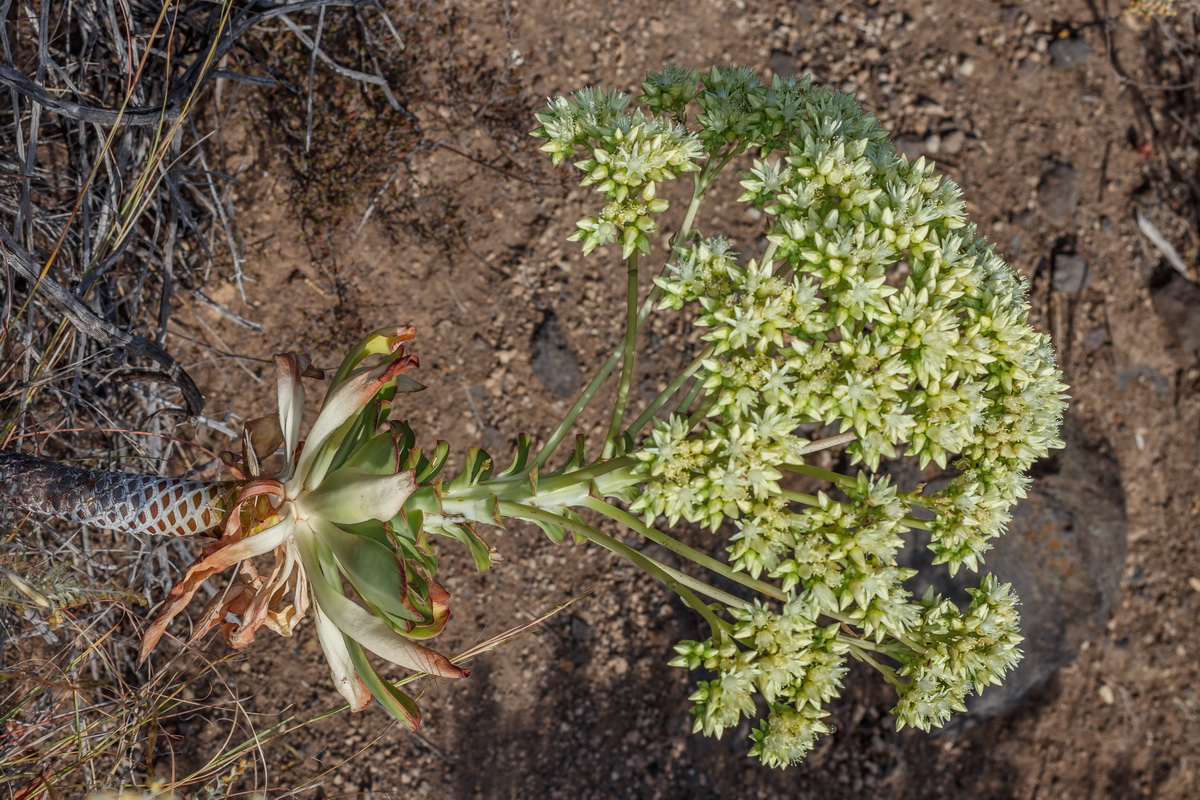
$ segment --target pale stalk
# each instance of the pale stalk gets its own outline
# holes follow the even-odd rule
[[[591,401],[617,364],[624,350],[623,341],[612,352],[598,370],[559,424],[548,438],[532,461],[531,466],[540,469],[545,465],[583,411]],[[641,306],[637,318],[637,326],[639,330],[651,312],[660,291],[656,285]]]
[[[707,190],[711,184],[711,180],[706,177],[708,165],[693,177],[693,193],[680,228],[672,238],[670,244],[672,251],[677,243],[685,241],[689,234],[699,208],[705,197]]]
[[[626,409],[636,356],[636,343],[639,326],[638,321],[638,304],[639,284],[638,255],[635,251],[627,261],[627,283],[626,328],[623,343],[622,370],[616,394],[610,423],[602,453],[603,458],[610,458],[616,450],[616,440],[619,435]]]
[[[799,451],[800,455],[805,455],[849,443],[853,441],[857,438],[856,434],[852,432],[848,432],[812,441],[808,444],[802,447]],[[835,475],[838,473],[829,473]]]
[[[672,537],[644,523],[633,515],[596,498],[590,498],[583,506],[612,519],[649,540],[718,575],[768,597],[784,602],[787,597],[776,587],[763,581],[757,580],[741,572],[736,571],[727,564],[696,550]]]
[[[862,647],[862,641],[849,642],[850,651],[851,655],[858,660],[869,664],[877,670],[883,676],[886,681],[899,689],[906,689],[908,685],[896,677],[894,669],[885,665],[881,664],[867,653]]]
[[[728,631],[729,625],[718,618],[710,608],[700,600],[686,584],[700,583],[695,579],[673,570],[587,524],[531,506],[503,501],[498,505],[502,516],[537,520],[560,526],[625,558],[657,579],[681,597],[687,605],[705,618],[714,633]],[[722,597],[722,602],[732,601],[738,607],[745,602],[705,584],[703,591],[710,596],[718,592]],[[678,577],[672,576],[673,571]]]
[[[828,481],[838,485],[854,484],[855,480],[850,476],[806,464],[788,464],[778,465],[779,469],[797,474],[802,474]]]
[[[710,344],[683,371],[679,373],[631,425],[625,432],[631,436],[635,436],[674,395],[678,392],[685,382],[691,378],[702,365],[703,361],[709,357],[714,349],[714,345]]]
[[[673,413],[678,416],[682,416],[686,414],[703,391],[703,381],[696,380],[684,396],[677,405]]]
[[[709,397],[696,409],[688,419],[687,426],[689,431],[693,429],[704,419],[709,415],[709,413],[716,403],[716,397]]]
[[[611,373],[624,351],[624,341],[611,352],[559,424],[540,449],[532,462],[533,467],[542,469]],[[680,228],[670,242],[672,249],[677,242],[684,241],[689,234],[699,208],[714,177],[729,161],[732,154],[711,171],[712,163],[706,165],[693,179],[693,194]],[[638,310],[636,327],[639,331],[653,309],[662,290],[655,284]],[[659,277],[666,273],[670,260],[670,255],[659,272]]]

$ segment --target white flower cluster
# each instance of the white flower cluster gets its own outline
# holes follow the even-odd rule
[[[574,163],[585,175],[581,185],[594,185],[608,201],[597,217],[584,217],[571,239],[582,243],[585,254],[602,245],[620,239],[624,258],[650,251],[649,235],[656,230],[655,217],[669,208],[668,201],[656,196],[659,183],[699,169],[697,162],[702,153],[698,139],[679,124],[660,117],[646,118],[641,112],[623,113],[629,97],[623,93],[589,89],[573,94],[570,100],[560,97],[550,101],[548,110],[536,114],[541,126],[532,134],[550,140],[541,148],[551,154],[555,164],[578,151],[588,156]]]
[[[697,730],[716,736],[755,711],[754,694],[761,694],[770,710],[754,735],[754,753],[773,767],[795,763],[825,730],[823,704],[839,693],[845,653],[877,665],[898,688],[897,723],[927,729],[962,708],[966,693],[997,681],[1019,660],[1016,603],[1009,586],[986,576],[965,612],[942,597],[915,598],[903,584],[916,573],[899,567],[896,557],[911,526],[930,528],[936,562],[974,570],[1028,484],[1027,469],[1059,441],[1065,389],[1047,337],[1029,326],[1025,283],[966,220],[958,188],[922,159],[909,162],[851,97],[801,80],[776,78],[766,87],[746,68],[715,69],[703,75],[675,68],[648,77],[642,102],[673,121],[609,122],[582,168],[613,202],[623,202],[641,187],[694,168],[700,152],[721,163],[753,148],[760,156],[742,177],[740,198],[767,214],[767,249],[760,259],[740,260],[725,239],[694,234],[677,243],[659,287],[662,307],[699,306],[695,321],[712,348],[700,371],[702,422],[678,416],[658,421],[636,456],[647,482],[631,508],[646,518],[684,519],[716,530],[727,518],[735,530],[727,546],[731,567],[778,585],[783,611],[726,609],[733,622],[704,642],[683,642],[673,663],[716,673],[693,694]],[[783,489],[784,473],[807,471],[805,435],[829,426],[854,437],[846,452],[874,474],[885,460],[909,457],[956,471],[948,487],[938,492],[899,492],[885,475],[833,476],[833,488],[812,498]],[[598,119],[612,96],[592,93],[593,105],[552,103],[541,130],[557,159],[584,140],[567,119]],[[613,169],[623,130],[681,155],[660,172]],[[585,248],[615,237],[602,216],[579,223]],[[680,127],[689,100],[699,107],[687,134]]]
[[[944,724],[953,712],[966,710],[963,700],[970,691],[980,692],[986,685],[1000,683],[1003,677],[1020,659],[1019,643],[1024,639],[1018,633],[1019,619],[1015,610],[1017,600],[1009,584],[1001,584],[991,575],[986,575],[978,589],[968,590],[973,598],[964,614],[956,605],[929,590],[921,600],[920,620],[911,633],[926,648],[919,658],[906,659],[898,673],[910,679],[901,689],[900,701],[894,711],[899,729],[909,725],[926,731]]]
[[[839,623],[821,627],[803,600],[795,599],[786,604],[782,613],[775,613],[762,604],[733,611],[734,622],[730,635],[701,642],[685,641],[676,646],[677,656],[669,663],[691,669],[703,668],[718,675],[713,681],[699,681],[697,691],[692,695],[695,730],[714,737],[737,725],[741,717],[756,714],[754,694],[762,694],[771,710],[754,736],[756,754],[771,766],[782,767],[799,761],[811,748],[817,736],[829,732],[823,705],[837,695],[846,672],[845,655],[849,647],[838,633]]]

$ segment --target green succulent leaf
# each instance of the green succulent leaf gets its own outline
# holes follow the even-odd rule
[[[370,520],[389,521],[399,513],[405,501],[416,488],[415,477],[411,471],[382,475],[351,467],[343,467],[327,476],[316,489],[308,493],[299,501],[303,510],[317,517],[336,523],[354,524]]]
[[[419,728],[421,716],[418,706],[410,696],[379,675],[360,645],[349,636],[345,636],[346,649],[350,658],[366,688],[389,714],[408,729],[415,731]]]
[[[393,474],[401,470],[407,454],[404,449],[404,436],[389,432],[379,434],[360,443],[340,465],[335,463],[334,469],[341,467],[359,470],[378,475]]]
[[[335,525],[321,528],[322,539],[332,551],[342,572],[366,604],[378,612],[384,612],[392,617],[412,622],[421,622],[421,616],[406,606],[404,602],[409,590],[404,563],[390,550],[376,540],[344,531]]]
[[[458,524],[460,525],[444,526],[438,531],[461,542],[468,547],[477,569],[481,571],[488,569],[492,562],[492,550],[476,533],[473,526],[469,524]]]

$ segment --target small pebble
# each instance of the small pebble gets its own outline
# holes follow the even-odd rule
[[[1071,165],[1058,163],[1054,165],[1044,172],[1037,188],[1037,198],[1038,204],[1044,214],[1054,222],[1064,222],[1073,214],[1078,203],[1078,173]]]
[[[1102,702],[1107,705],[1112,705],[1115,701],[1115,696],[1111,687],[1106,684],[1100,687],[1098,692]]]
[[[945,134],[941,140],[941,151],[947,154],[953,155],[962,151],[966,137],[963,131],[956,129]]]
[[[1055,290],[1064,294],[1076,294],[1087,284],[1088,266],[1084,258],[1077,254],[1055,254],[1053,261],[1053,282]]]
[[[1050,60],[1052,69],[1062,69],[1082,63],[1087,59],[1090,53],[1090,45],[1086,40],[1081,38],[1068,37],[1054,40],[1049,46]]]

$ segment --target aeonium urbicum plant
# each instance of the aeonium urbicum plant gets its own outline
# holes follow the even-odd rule
[[[201,621],[200,631],[220,623],[236,645],[263,624],[285,633],[310,608],[338,686],[357,709],[375,697],[398,718],[415,725],[415,705],[366,661],[364,649],[404,666],[449,678],[466,674],[419,642],[446,623],[448,596],[434,578],[433,536],[450,536],[468,545],[480,569],[491,562],[485,529],[525,519],[559,542],[567,533],[610,549],[666,584],[707,622],[708,638],[678,643],[672,665],[707,671],[692,695],[696,731],[718,736],[747,717],[760,716],[750,751],[771,767],[794,765],[829,728],[827,705],[839,695],[849,658],[870,664],[897,690],[896,723],[929,730],[963,709],[966,696],[1000,680],[1020,658],[1017,601],[1008,584],[983,574],[965,609],[930,590],[916,597],[897,558],[917,528],[928,531],[936,564],[975,571],[1028,485],[1029,466],[1059,441],[1065,389],[1047,337],[1029,326],[1025,283],[967,221],[958,188],[922,159],[908,161],[851,97],[798,78],[760,79],[748,68],[716,68],[703,74],[673,66],[647,76],[637,109],[623,92],[592,88],[551,100],[534,132],[556,164],[569,160],[600,197],[573,237],[586,253],[624,263],[627,288],[624,338],[550,436],[536,450],[524,435],[504,470],[479,448],[467,451],[459,474],[445,477],[446,445],[423,455],[408,427],[387,417],[418,386],[407,377],[409,328],[368,336],[339,370],[311,433],[300,443],[296,387],[306,363],[296,356],[280,357],[280,412],[248,429],[239,480],[192,507],[224,521],[224,537],[192,569],[161,611],[146,648],[207,576],[242,557],[275,552],[275,566],[265,578],[249,563]],[[630,408],[638,332],[654,312],[687,314],[702,331],[703,349],[645,408]],[[710,230],[704,204],[719,187],[762,212],[766,246],[738,245]],[[586,508],[739,589],[720,589],[583,521]],[[592,452],[580,437],[564,458],[558,451],[586,407],[612,402],[607,437]],[[886,468],[904,459],[949,470],[942,488],[896,486]],[[682,519],[713,531],[715,557],[662,531]],[[658,188],[680,177],[691,185],[690,201],[675,217]],[[283,472],[264,479],[258,462],[281,441],[286,451]],[[833,449],[850,469],[838,473],[813,464],[814,454]],[[816,495],[794,491],[791,475],[824,483]],[[641,297],[638,278],[654,270],[654,289]],[[620,364],[614,392],[599,391]]]

